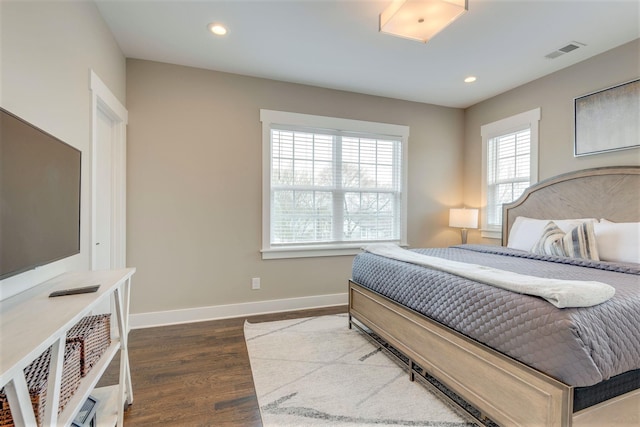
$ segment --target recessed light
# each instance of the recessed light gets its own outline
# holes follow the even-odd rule
[[[217,35],[221,36],[227,34],[227,30],[225,26],[221,24],[217,23],[209,23],[207,29],[208,27],[209,31],[216,35]]]
[[[471,83],[476,81],[476,77],[474,76],[470,76],[464,79],[465,84],[466,83]]]

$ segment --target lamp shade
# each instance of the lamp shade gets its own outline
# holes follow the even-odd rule
[[[380,32],[415,40],[426,42],[460,16],[468,10],[467,0],[394,0],[380,15]]]
[[[449,222],[449,227],[462,228],[467,228],[474,229],[478,228],[478,209],[458,209],[454,208],[450,209]]]

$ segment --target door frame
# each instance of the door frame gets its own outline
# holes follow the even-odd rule
[[[111,164],[112,170],[111,177],[112,181],[111,214],[111,268],[124,268],[126,264],[126,128],[128,121],[128,113],[126,109],[93,70],[90,70],[90,87],[92,95],[91,148],[91,178],[91,228],[90,251],[91,270],[95,270],[97,263],[97,252],[95,248],[97,242],[97,167],[98,157],[97,153],[98,135],[97,129],[98,112],[105,114],[112,122],[112,158]]]

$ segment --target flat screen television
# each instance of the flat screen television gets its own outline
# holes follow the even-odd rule
[[[80,252],[80,191],[81,155],[80,151],[0,107],[0,280],[73,255]]]

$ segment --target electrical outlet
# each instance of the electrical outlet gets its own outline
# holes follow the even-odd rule
[[[252,290],[256,290],[260,289],[260,278],[258,277],[252,278],[252,282],[251,280],[252,286]]]

